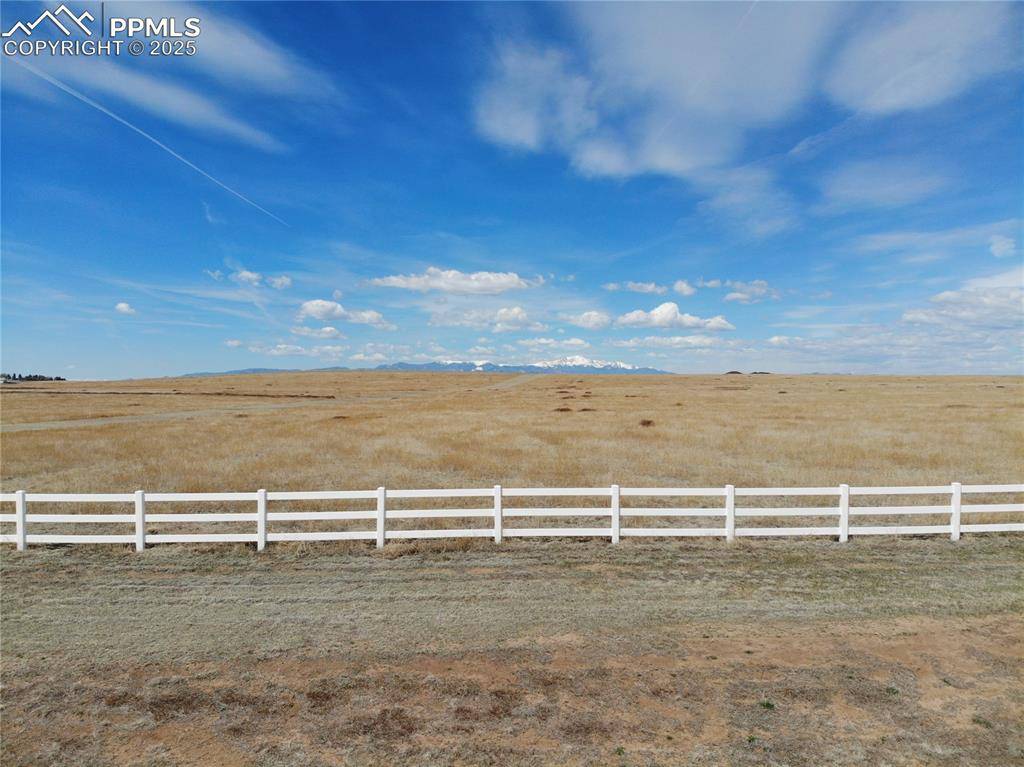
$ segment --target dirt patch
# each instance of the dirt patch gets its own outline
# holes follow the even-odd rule
[[[258,556],[240,547],[178,548],[119,555],[107,550],[39,549],[3,557],[3,765],[424,765],[879,764],[1010,765],[1024,757],[1024,581],[1019,543],[1010,536],[961,541],[761,542],[733,546],[570,543],[452,549],[423,544],[393,560],[366,548],[344,553],[276,545]],[[971,599],[949,599],[966,583],[971,583]]]

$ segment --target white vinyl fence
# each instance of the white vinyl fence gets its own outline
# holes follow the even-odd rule
[[[964,503],[964,495],[1004,495],[1024,493],[1024,485],[952,485],[936,486],[768,488],[628,488],[616,486],[592,488],[510,488],[391,490],[384,488],[354,491],[181,493],[104,493],[100,494],[0,493],[0,503],[14,503],[15,513],[0,513],[0,524],[14,524],[14,533],[0,534],[0,542],[13,543],[22,551],[30,544],[108,543],[133,544],[140,552],[149,543],[249,542],[262,551],[268,541],[368,540],[381,549],[387,540],[406,539],[489,537],[500,543],[504,537],[606,536],[615,544],[623,537],[719,536],[731,541],[739,537],[782,536],[829,536],[845,542],[852,535],[948,534],[957,541],[962,533],[1024,532],[1024,522],[972,523],[963,521],[976,514],[1024,513],[1024,503]],[[253,527],[250,533],[147,533],[147,526],[166,523],[206,524],[247,523]],[[244,512],[148,513],[147,504],[239,503],[253,503],[256,509]],[[353,501],[373,502],[371,509],[353,511],[270,511],[274,502],[308,502]],[[35,512],[35,508],[51,504],[132,504],[133,513],[100,513],[49,514]],[[601,527],[506,527],[505,521],[519,518],[577,518],[604,519]],[[488,519],[487,527],[465,528],[398,529],[388,523],[400,520],[475,519]],[[60,534],[28,532],[31,527],[79,524],[128,526],[131,532],[112,534]],[[272,523],[323,522],[372,522],[371,529],[316,531],[271,531]],[[414,509],[389,507],[389,501],[407,501],[417,499],[479,499],[480,508]],[[797,517],[832,517],[829,526],[737,526],[737,520]],[[878,497],[949,496],[949,501],[940,505],[855,505],[852,500],[861,496],[877,501]],[[781,497],[836,498],[832,505],[784,507],[744,505],[739,501]],[[851,524],[857,517],[903,517],[909,515],[941,515],[943,524]],[[685,508],[630,505],[623,499],[660,499],[668,498],[719,499],[712,505]],[[603,504],[580,507],[507,505],[525,498],[600,498]],[[715,520],[722,526],[631,526],[634,519],[649,525],[658,518]]]

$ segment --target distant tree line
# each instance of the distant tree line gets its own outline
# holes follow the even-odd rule
[[[7,382],[14,382],[51,381],[65,381],[65,377],[55,376],[48,376],[37,374],[24,375],[15,373],[17,374],[0,373],[0,380]]]

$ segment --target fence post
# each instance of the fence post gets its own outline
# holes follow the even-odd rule
[[[495,543],[501,543],[503,536],[503,510],[502,487],[499,483],[494,486],[494,539]]]
[[[611,542],[616,545],[620,540],[621,522],[621,505],[620,486],[614,483],[611,487]]]
[[[261,551],[265,549],[267,541],[267,492],[264,488],[257,491],[257,550]]]
[[[961,534],[961,515],[962,493],[962,485],[958,482],[952,482],[951,509],[951,540],[956,541],[960,540]]]
[[[386,503],[386,488],[382,486],[377,489],[377,516],[376,545],[378,549],[383,548],[385,541]]]
[[[849,517],[850,495],[850,488],[848,484],[841,484],[839,487],[840,491],[839,522],[839,542],[847,542],[849,537]]]
[[[143,551],[145,547],[146,528],[145,519],[145,495],[143,490],[137,490],[135,493],[135,541],[136,551]]]
[[[735,541],[736,536],[735,531],[735,489],[733,485],[725,485],[726,536],[727,541]]]
[[[20,490],[15,492],[16,514],[16,547],[18,551],[23,551],[27,548],[26,518],[27,508],[25,491]]]

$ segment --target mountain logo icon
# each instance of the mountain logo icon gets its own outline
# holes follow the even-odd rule
[[[76,26],[88,36],[92,35],[91,29],[86,25],[85,21],[91,22],[95,20],[94,16],[86,10],[81,15],[75,15],[65,4],[61,4],[52,12],[48,9],[43,11],[33,22],[29,23],[18,21],[8,30],[2,33],[3,38],[12,37],[18,30],[26,36],[31,36],[38,25],[47,20],[57,27],[66,36],[72,36],[72,29]]]

